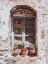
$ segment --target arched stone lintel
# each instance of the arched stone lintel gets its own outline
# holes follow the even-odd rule
[[[14,7],[10,10],[10,13],[11,15],[17,11],[18,10],[22,10],[20,9],[25,10],[29,10],[29,11],[34,13],[36,17],[36,10],[35,10],[31,7],[27,5],[18,5]]]

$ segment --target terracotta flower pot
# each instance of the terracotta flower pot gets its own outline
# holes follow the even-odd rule
[[[14,49],[16,50],[12,50],[12,56],[17,56],[18,54],[18,49]]]
[[[33,56],[35,56],[36,50],[34,49],[29,49],[28,51],[28,55]]]
[[[25,49],[21,49],[20,55],[25,56],[26,54],[26,49],[24,48]]]

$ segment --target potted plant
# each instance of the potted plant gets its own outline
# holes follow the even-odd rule
[[[26,54],[26,49],[24,45],[24,43],[23,43],[19,46],[21,46],[21,50],[20,55],[25,56]]]
[[[35,49],[35,45],[34,44],[30,44],[28,50],[28,55],[33,56],[35,56],[36,50]]]
[[[18,54],[18,45],[16,44],[14,44],[12,52],[12,56],[17,56]]]

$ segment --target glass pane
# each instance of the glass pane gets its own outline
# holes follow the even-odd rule
[[[26,28],[25,31],[26,35],[33,35],[34,34],[33,31],[34,31],[33,28]]]
[[[14,34],[22,34],[22,19],[20,18],[14,18],[13,24],[14,22],[13,28]]]
[[[14,43],[18,44],[18,45],[22,43],[22,37],[14,37]]]
[[[34,25],[34,20],[32,19],[26,19],[25,23],[25,27],[29,27]]]
[[[22,24],[22,19],[18,18],[14,18],[13,22],[14,20],[14,24]]]
[[[22,41],[22,37],[14,37],[15,40],[19,40]]]
[[[15,28],[14,30],[14,34],[22,34],[22,29],[20,28]]]
[[[18,28],[17,27],[19,28],[22,27],[22,19],[14,19],[14,28]]]
[[[27,41],[30,43],[34,43],[34,37],[30,36],[26,36],[25,39]]]
[[[29,31],[29,33],[33,32],[33,28],[26,28],[25,31],[26,32],[28,33]]]

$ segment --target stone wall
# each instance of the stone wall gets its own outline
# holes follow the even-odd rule
[[[48,64],[48,0],[0,0],[0,64],[22,64],[23,60],[24,61],[26,62],[23,64],[29,64],[27,63],[32,64]],[[26,56],[28,57],[22,57],[18,56],[20,57],[15,57],[11,56],[11,46],[10,48],[11,44],[10,46],[11,41],[10,37],[11,39],[10,35],[11,37],[11,22],[10,17],[11,19],[10,15],[10,11],[14,6],[18,6],[16,5],[26,5],[30,6],[37,11],[37,15],[36,28],[36,37],[37,51],[37,57],[31,57],[33,58]]]

